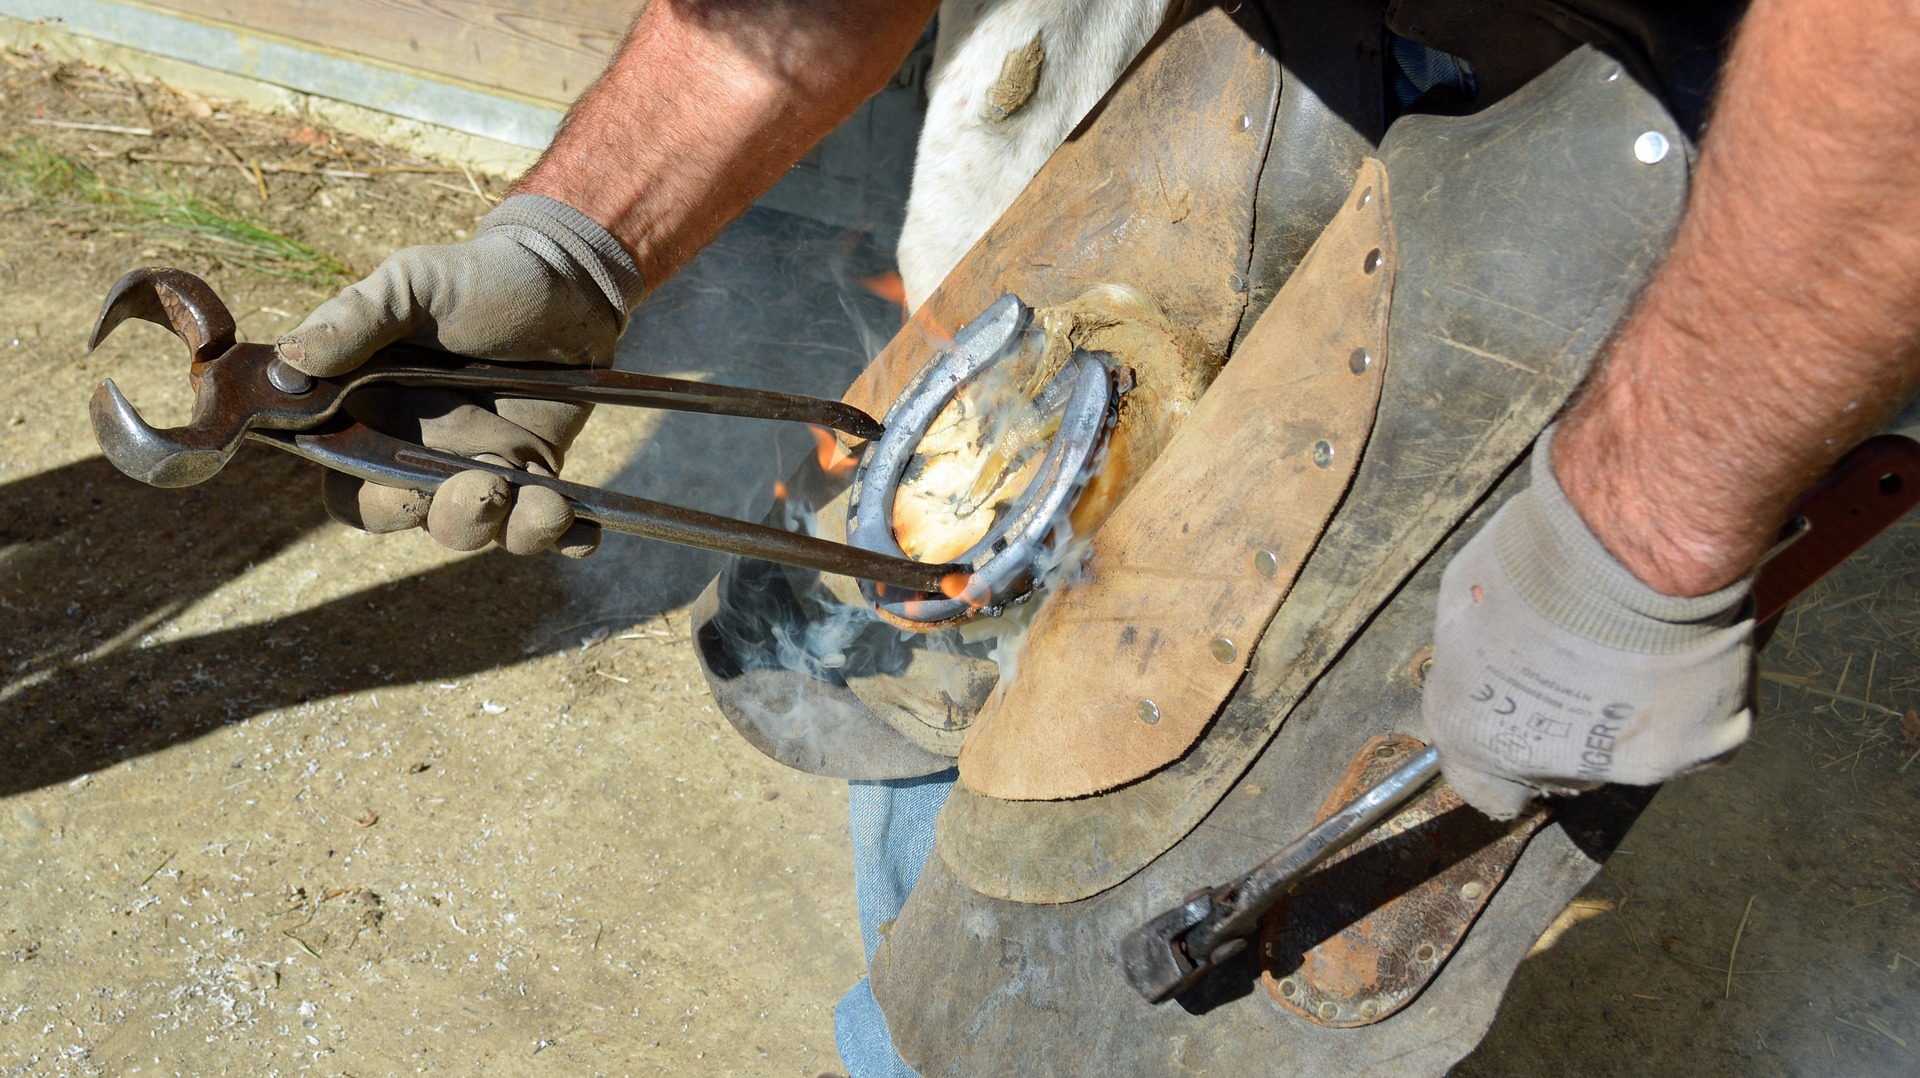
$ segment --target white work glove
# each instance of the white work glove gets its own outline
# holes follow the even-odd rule
[[[580,211],[544,195],[521,194],[509,197],[480,221],[475,239],[464,243],[405,248],[389,256],[366,278],[324,303],[277,343],[278,354],[291,365],[316,377],[330,377],[353,370],[380,348],[403,341],[488,360],[609,366],[631,310],[642,298],[642,280],[631,256],[611,234]],[[376,534],[423,526],[434,539],[457,550],[474,550],[496,541],[515,554],[556,547],[570,556],[586,556],[599,545],[599,528],[576,520],[562,497],[546,488],[519,486],[484,471],[465,472],[448,479],[434,496],[370,484],[329,470],[323,480],[323,501],[333,518]],[[591,411],[591,405],[434,390],[368,388],[349,398],[348,412],[376,429],[440,450],[551,476],[558,474],[566,450]]]
[[[1617,561],[1591,532],[1560,488],[1551,465],[1551,428],[1537,441],[1531,460],[1531,487],[1502,506],[1451,562],[1442,577],[1432,664],[1425,682],[1423,713],[1448,781],[1470,803],[1494,819],[1513,819],[1538,795],[1574,793],[1609,783],[1653,785],[1729,756],[1747,737],[1751,724],[1752,626],[1747,579],[1696,599],[1656,593]]]

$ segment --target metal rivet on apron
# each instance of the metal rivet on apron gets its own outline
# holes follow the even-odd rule
[[[1317,467],[1326,468],[1330,466],[1333,460],[1334,452],[1333,446],[1328,442],[1323,440],[1315,443],[1312,450],[1312,460]]]
[[[1211,653],[1216,660],[1223,664],[1231,664],[1237,659],[1237,649],[1233,641],[1224,636],[1214,637],[1209,646]]]
[[[1277,556],[1274,551],[1262,549],[1256,552],[1253,558],[1253,564],[1256,572],[1261,576],[1268,579],[1272,579],[1277,575],[1278,563]]]
[[[1415,684],[1423,684],[1431,668],[1433,657],[1433,647],[1429,644],[1419,649],[1410,657],[1408,665],[1408,672]]]
[[[1150,699],[1141,698],[1136,705],[1136,712],[1140,720],[1150,725],[1158,723],[1160,716],[1160,710],[1157,704]]]
[[[1380,249],[1374,248],[1368,252],[1363,261],[1363,271],[1368,274],[1372,274],[1377,271],[1382,261],[1382,253]]]
[[[1369,185],[1360,193],[1355,206],[1356,209],[1363,209],[1371,203],[1372,197],[1372,189]]]
[[[1248,286],[1247,280],[1241,275],[1237,274],[1232,274],[1228,279],[1228,284],[1231,290],[1235,293],[1242,293],[1246,291]]]
[[[1249,115],[1243,114],[1238,119],[1237,123],[1239,131],[1248,131],[1251,125],[1251,119]]]
[[[1356,348],[1349,354],[1349,370],[1355,375],[1364,374],[1371,365],[1372,359],[1369,352],[1364,348]]]
[[[1642,163],[1651,165],[1659,162],[1667,156],[1670,148],[1669,140],[1659,131],[1647,131],[1638,136],[1633,145],[1634,156]]]

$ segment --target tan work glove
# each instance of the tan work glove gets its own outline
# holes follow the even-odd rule
[[[408,247],[389,256],[372,274],[316,308],[301,325],[277,342],[278,353],[290,366],[326,378],[353,370],[380,348],[403,341],[488,360],[610,366],[617,341],[642,295],[641,277],[628,251],[604,228],[571,206],[540,194],[510,196],[480,221],[475,239],[460,244]],[[323,479],[323,502],[334,519],[376,534],[424,526],[436,541],[458,550],[475,550],[494,541],[521,555],[553,547],[570,556],[586,556],[599,545],[599,528],[576,520],[562,497],[546,488],[519,486],[484,471],[464,472],[445,481],[436,495],[379,486],[329,471]],[[349,411],[362,423],[428,447],[552,476],[590,412],[590,405],[433,390],[365,389],[349,399]]]
[[[1550,461],[1551,427],[1537,442],[1531,460],[1531,487],[1502,506],[1450,563],[1442,578],[1432,665],[1425,683],[1422,712],[1448,781],[1471,804],[1496,820],[1516,817],[1538,793],[1570,794],[1606,783],[1653,785],[1730,756],[1750,730],[1753,657],[1749,580],[1697,598],[1678,598],[1656,593],[1617,561],[1594,536],[1561,490]]]

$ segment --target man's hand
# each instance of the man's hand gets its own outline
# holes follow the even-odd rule
[[[403,249],[280,341],[281,356],[297,368],[322,376],[350,370],[381,345],[404,339],[490,360],[606,364],[646,281],[655,286],[677,270],[894,74],[933,13],[935,0],[821,0],[745,3],[740,0],[657,0],[646,5],[610,66],[571,108],[553,143],[469,244]],[[376,533],[424,525],[437,540],[459,549],[476,549],[493,540],[518,553],[558,546],[566,554],[585,555],[598,543],[598,529],[576,525],[560,496],[476,471],[450,478],[432,499],[330,476],[324,493],[334,517]],[[416,391],[350,397],[350,409],[365,422],[452,452],[552,475],[588,412],[586,406]]]
[[[1777,535],[1792,502],[1920,388],[1920,129],[1920,45],[1911,0],[1754,0],[1744,18],[1721,84],[1686,215],[1668,257],[1571,410],[1534,452],[1533,483],[1464,548],[1446,572],[1424,711],[1450,780],[1473,803],[1495,815],[1513,815],[1533,791],[1605,782],[1656,783],[1730,751],[1748,730],[1749,629],[1741,612],[1753,567]]]
[[[1608,782],[1651,785],[1723,758],[1745,740],[1751,723],[1752,624],[1747,614],[1747,580],[1692,599],[1661,595],[1620,564],[1592,534],[1561,490],[1552,470],[1550,429],[1534,447],[1530,487],[1507,503],[1450,563],[1442,579],[1433,658],[1423,701],[1425,719],[1450,783],[1469,802],[1494,819],[1513,818],[1539,793],[1570,793]]]
[[[402,340],[483,359],[607,366],[643,288],[631,255],[605,229],[569,205],[539,194],[509,197],[481,221],[476,238],[463,244],[406,248],[388,257],[370,276],[323,304],[276,346],[286,362],[314,376],[329,377],[351,371],[382,347]],[[436,496],[374,485],[334,472],[325,473],[322,498],[333,518],[378,534],[424,525],[436,540],[456,550],[474,550],[496,541],[511,552],[525,554],[556,546],[570,556],[586,556],[599,545],[598,527],[575,519],[563,498],[546,488],[515,485],[489,473],[474,470],[448,479]],[[565,452],[592,408],[588,405],[428,390],[364,391],[349,399],[349,410],[362,422],[433,448],[550,476],[558,474]]]

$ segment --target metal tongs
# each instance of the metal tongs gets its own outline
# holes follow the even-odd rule
[[[129,272],[112,286],[88,343],[89,352],[125,319],[137,318],[165,326],[189,345],[194,406],[187,425],[159,430],[146,423],[110,378],[102,382],[89,403],[96,438],[109,462],[131,477],[157,487],[184,487],[204,482],[220,471],[246,440],[262,442],[375,484],[430,492],[454,473],[478,468],[518,484],[549,487],[567,499],[576,516],[614,531],[936,593],[944,579],[966,567],[916,562],[786,531],[477,461],[427,448],[374,430],[340,414],[347,395],[369,385],[448,388],[542,399],[631,406],[812,423],[870,441],[884,431],[873,417],[839,401],[616,371],[543,364],[503,365],[403,344],[383,349],[362,366],[336,378],[314,378],[282,362],[271,345],[236,343],[235,324],[227,307],[204,281],[179,269],[141,268]]]

